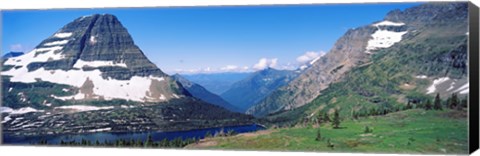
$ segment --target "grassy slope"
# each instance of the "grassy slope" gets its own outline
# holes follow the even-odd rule
[[[347,120],[341,123],[342,129],[332,129],[329,123],[321,126],[321,134],[324,139],[321,141],[315,141],[317,128],[309,127],[284,128],[272,130],[267,130],[274,132],[258,135],[241,135],[230,137],[224,137],[208,139],[210,146],[200,148],[217,149],[258,150],[299,151],[347,152],[397,153],[467,153],[468,149],[468,127],[466,117],[466,112],[449,110],[441,111],[426,111],[419,109],[413,109],[389,114],[384,116],[379,116],[364,118],[357,120]],[[365,125],[373,128],[373,133],[369,134],[364,134]],[[334,149],[327,147],[327,141],[329,137],[335,146]],[[188,147],[195,148],[193,145]]]
[[[445,55],[453,55],[458,56],[466,53],[465,49],[461,50],[466,44],[466,36],[463,34],[444,34],[437,32],[444,29],[437,28],[420,33],[412,34],[403,41],[394,45],[390,48],[379,50],[372,57],[370,63],[366,63],[353,69],[346,74],[343,80],[331,84],[327,89],[322,91],[321,95],[308,104],[292,110],[283,112],[278,112],[267,117],[264,124],[275,124],[279,126],[288,126],[300,122],[303,118],[310,117],[311,114],[315,114],[331,113],[334,108],[339,109],[342,116],[351,116],[353,109],[359,113],[365,114],[369,112],[374,108],[376,111],[387,110],[391,112],[402,108],[407,104],[407,100],[416,100],[422,103],[428,99],[433,100],[433,96],[425,94],[426,88],[430,85],[431,80],[414,78],[417,75],[427,75],[430,77],[441,77],[448,76],[454,78],[466,77],[463,72],[464,68],[458,67],[452,67],[449,63],[438,61]],[[410,84],[411,88],[401,87],[405,84]]]

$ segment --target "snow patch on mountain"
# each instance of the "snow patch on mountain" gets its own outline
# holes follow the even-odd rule
[[[106,100],[115,99],[123,99],[143,102],[148,100],[149,96],[147,95],[154,80],[161,82],[166,78],[150,76],[146,77],[134,76],[128,80],[118,80],[109,78],[105,79],[102,76],[102,72],[97,69],[90,71],[85,71],[77,69],[67,70],[69,71],[61,70],[45,70],[43,67],[33,71],[28,72],[27,68],[12,69],[2,74],[11,76],[10,81],[14,82],[33,83],[39,80],[45,81],[53,83],[69,85],[80,88],[86,83],[91,81],[91,95],[88,95],[88,93],[80,92],[72,96],[54,97],[58,99],[65,100],[75,99],[76,100],[88,98],[96,98],[98,99],[102,98]],[[92,61],[95,63],[88,63],[88,65],[98,66],[107,65],[114,65],[112,62]],[[164,94],[159,100],[166,100],[168,99]],[[125,66],[124,64],[119,66]]]
[[[90,67],[94,67],[111,66],[117,66],[127,68],[127,65],[124,63],[115,63],[112,61],[86,61],[79,59],[74,65],[73,67],[75,68]]]
[[[453,92],[460,92],[460,94],[468,94],[469,92],[469,83],[467,83],[465,84]]]
[[[0,107],[0,113],[15,114],[24,114],[34,112],[43,112],[43,110],[39,110],[29,107],[25,107],[17,109],[13,109],[8,107]]]
[[[312,65],[321,58],[324,54],[322,55],[318,57],[317,57],[311,61],[310,60],[309,64]]]
[[[113,128],[99,128],[101,129],[96,129],[88,130],[88,132],[102,132],[109,131]]]
[[[449,91],[453,89],[454,89],[455,83],[456,82],[452,82],[450,85],[450,87],[445,91]]]
[[[56,60],[60,60],[64,58],[64,56],[59,52],[58,51],[63,49],[63,46],[56,46],[52,47],[42,48],[35,49],[28,53],[20,56],[8,59],[4,64],[5,65],[11,65],[20,66],[26,70],[28,64],[34,62],[44,62]]]
[[[436,86],[437,86],[451,79],[448,77],[441,77],[443,78],[439,78],[434,80],[432,85],[431,86],[427,88],[427,94],[430,94],[435,92],[436,90]]]
[[[401,23],[398,23],[386,20],[387,21],[384,21],[373,24],[373,26],[377,26],[375,27],[380,26],[402,26],[406,24],[399,22]]]
[[[112,106],[99,107],[95,106],[81,105],[71,105],[69,106],[64,106],[56,107],[53,109],[67,110],[71,110],[75,112],[94,111],[101,110],[106,110],[115,108]]]
[[[401,41],[402,40],[402,36],[408,32],[409,31],[398,32],[386,30],[381,29],[380,26],[402,26],[405,24],[403,23],[397,23],[389,21],[385,21],[374,24],[372,25],[378,28],[377,29],[371,36],[373,38],[368,41],[365,53],[372,54],[371,50],[378,50],[378,49],[391,47],[394,44]]]
[[[64,32],[62,33],[58,33],[54,34],[54,37],[59,38],[66,38],[70,37],[73,33],[69,32]]]
[[[10,116],[7,116],[2,120],[1,124],[2,122],[2,124],[7,122],[11,120],[12,118]]]
[[[0,107],[0,113],[10,113],[14,110],[12,108],[6,107]]]
[[[69,41],[70,40],[59,40],[61,41],[56,41],[43,44],[44,46],[48,46],[61,45],[67,44]]]
[[[95,36],[90,36],[89,43],[90,41],[90,45],[91,43],[92,45],[96,43],[97,41]]]
[[[415,77],[419,79],[424,79],[429,78],[425,75],[419,75],[417,76]]]

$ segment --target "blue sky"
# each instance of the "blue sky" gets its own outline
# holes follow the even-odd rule
[[[116,15],[132,36],[135,42],[153,63],[168,73],[207,72],[209,67],[211,72],[234,71],[243,71],[246,67],[250,71],[267,66],[271,66],[279,69],[286,68],[295,68],[302,64],[306,58],[310,58],[323,51],[328,52],[335,42],[341,36],[349,29],[370,24],[376,21],[381,21],[388,12],[395,9],[404,9],[420,4],[418,3],[386,3],[382,4],[353,4],[295,5],[261,6],[184,7],[101,9],[68,9],[46,10],[15,10],[2,12],[2,53],[13,51],[29,51],[64,25],[81,16],[99,13],[107,13]],[[298,57],[305,55],[302,59]]]

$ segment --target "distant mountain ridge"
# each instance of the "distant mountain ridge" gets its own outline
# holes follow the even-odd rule
[[[221,94],[230,88],[232,84],[233,84],[245,78],[252,73],[242,73],[230,72],[226,72],[224,73],[210,73],[188,74],[180,74],[184,77],[192,82],[193,82],[202,86],[212,93],[219,95]]]
[[[271,68],[266,68],[266,69],[255,72],[250,75],[246,78],[233,84],[230,89],[220,95],[222,97],[233,105],[240,108],[244,112],[254,104],[258,103],[261,100],[267,96],[276,89],[285,85],[298,76],[299,72],[291,70],[278,70]]]
[[[203,87],[195,83],[191,82],[185,78],[178,74],[171,76],[182,85],[192,96],[202,100],[208,103],[210,103],[227,109],[234,112],[240,112],[239,108],[236,107],[232,105],[219,96],[210,92]]]

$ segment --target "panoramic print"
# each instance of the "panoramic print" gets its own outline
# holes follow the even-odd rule
[[[468,68],[468,2],[419,3],[406,3],[279,5],[130,8],[19,10],[2,10],[1,107],[2,143],[8,145],[37,146],[204,149],[235,150],[373,153],[465,154],[469,151],[468,127],[468,101],[469,91]]]

